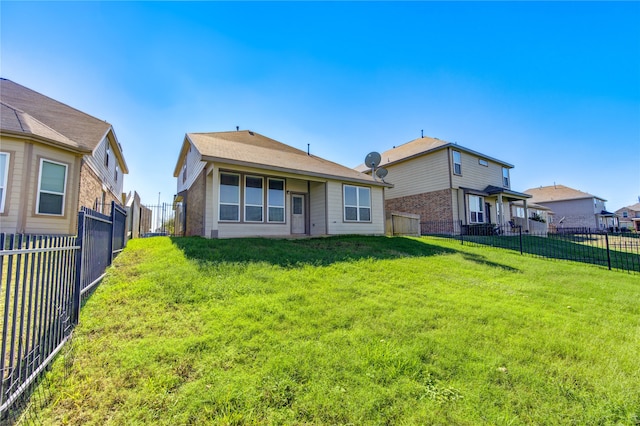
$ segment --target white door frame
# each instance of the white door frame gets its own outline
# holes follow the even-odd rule
[[[291,193],[291,210],[290,214],[291,224],[291,234],[302,235],[307,233],[306,225],[306,194],[300,193]],[[299,198],[302,200],[301,204],[302,210],[301,217],[301,232],[299,228],[295,228],[294,226],[299,223],[300,218],[294,218],[294,198]]]

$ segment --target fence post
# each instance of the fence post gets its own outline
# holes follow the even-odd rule
[[[609,233],[605,232],[605,237],[606,247],[607,257],[608,269],[611,270],[611,263],[610,248],[609,243],[608,234]]]
[[[83,261],[84,237],[85,213],[82,209],[78,214],[78,224],[76,244],[79,248],[76,254],[75,274],[75,279],[73,292],[72,317],[72,324],[77,325],[79,321],[79,314],[80,308],[82,275],[83,271],[82,265]]]
[[[464,245],[463,230],[463,222],[461,219],[459,222],[459,229],[461,245]]]
[[[109,257],[108,261],[107,266],[111,265],[111,264],[113,260],[113,243],[115,236],[115,225],[114,227],[115,220],[115,216],[116,212],[115,205],[116,205],[115,201],[111,201],[111,212],[110,216],[111,226],[111,233],[110,231],[111,236],[109,240]]]
[[[522,225],[520,225],[518,229],[519,229],[519,239],[520,253],[522,256],[523,252],[523,247],[522,230]]]

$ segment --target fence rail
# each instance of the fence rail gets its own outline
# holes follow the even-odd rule
[[[16,402],[28,392],[69,338],[78,320],[81,300],[101,279],[106,268],[126,244],[125,232],[126,212],[113,202],[110,217],[84,207],[78,214],[78,236],[5,235],[0,233],[0,314],[2,334],[2,343],[0,357],[0,423],[11,420],[11,412],[15,410]]]
[[[520,224],[512,224],[501,226],[490,224],[465,225],[458,221],[421,222],[421,234],[439,236],[458,240],[463,244],[469,244],[479,246],[490,246],[518,251],[524,255],[581,262],[623,271],[640,273],[640,237],[636,234],[628,232],[614,232],[584,228],[576,228],[552,229],[544,231],[528,231]]]

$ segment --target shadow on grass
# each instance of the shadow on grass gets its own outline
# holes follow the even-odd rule
[[[332,237],[296,239],[254,238],[222,239],[206,239],[199,237],[171,237],[172,242],[189,258],[208,263],[220,263],[224,262],[243,263],[263,262],[284,267],[297,267],[306,265],[325,266],[338,262],[355,261],[365,259],[395,259],[405,257],[421,257],[456,253],[457,251],[408,238],[364,236],[338,236]]]
[[[502,269],[506,271],[515,272],[522,272],[516,268],[509,266],[486,260],[485,256],[481,256],[476,254],[467,253],[463,253],[463,258],[481,265],[493,267]]]

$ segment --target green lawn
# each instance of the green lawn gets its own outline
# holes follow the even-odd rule
[[[161,237],[131,241],[109,270],[107,277],[84,306],[73,342],[73,362],[65,380],[63,360],[57,360],[48,378],[53,387],[42,424],[274,424],[420,425],[425,424],[610,424],[637,425],[640,421],[640,281],[637,276],[579,263],[549,261],[489,247],[462,247],[459,242],[433,238],[345,237],[302,240],[247,239],[237,240],[174,239]]]

